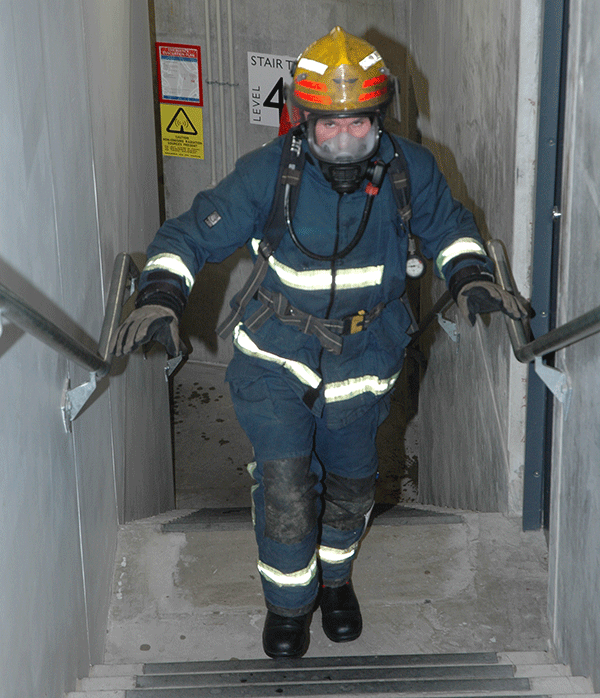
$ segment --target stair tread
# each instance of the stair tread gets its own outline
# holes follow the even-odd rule
[[[401,655],[369,655],[330,657],[304,657],[300,659],[281,659],[277,660],[278,667],[303,669],[324,667],[363,666],[416,666],[470,664],[496,664],[498,660],[497,654],[493,652],[475,653],[419,654]],[[144,673],[185,672],[217,671],[227,668],[231,670],[239,669],[250,670],[268,669],[273,667],[273,660],[266,658],[262,659],[246,659],[213,660],[182,662],[153,662],[144,664]]]
[[[222,672],[175,674],[151,674],[138,677],[138,686],[143,687],[157,686],[224,685],[283,683],[289,684],[298,683],[317,683],[328,682],[335,683],[352,682],[411,681],[415,683],[421,681],[453,681],[464,680],[482,681],[508,679],[518,681],[524,677],[515,678],[511,667],[482,667],[454,667],[450,672],[448,667],[427,668],[424,672],[422,667],[385,670],[378,669],[368,669],[363,667],[351,669],[347,668],[339,669],[326,668],[318,670],[284,670],[274,669],[270,671],[246,672]]]
[[[238,659],[93,666],[90,678],[80,681],[81,690],[67,694],[66,698],[216,698],[261,698],[269,696],[328,696],[361,695],[378,696],[401,695],[405,698],[431,696],[438,698],[475,698],[483,695],[487,698],[549,698],[558,697],[597,698],[590,680],[584,677],[572,677],[568,666],[556,663],[551,653],[529,652],[477,652],[471,653],[313,657],[274,661],[270,659]]]

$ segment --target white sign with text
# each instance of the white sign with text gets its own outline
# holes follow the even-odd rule
[[[252,52],[248,52],[249,104],[250,123],[257,125],[279,127],[282,110],[285,104],[284,85],[291,83],[291,69],[296,59],[292,57]]]

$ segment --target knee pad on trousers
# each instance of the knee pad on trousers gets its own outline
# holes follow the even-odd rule
[[[263,462],[263,477],[265,508],[265,536],[277,542],[289,545],[301,541],[317,524],[317,493],[315,487],[318,481],[317,475],[310,471],[311,458],[308,456],[267,461]]]
[[[374,502],[375,494],[376,473],[365,478],[357,479],[352,479],[328,473],[325,482],[325,508],[323,518],[323,523],[341,531],[349,531],[357,529],[364,525],[365,517],[372,507]]]

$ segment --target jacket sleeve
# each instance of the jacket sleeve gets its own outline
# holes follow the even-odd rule
[[[412,231],[420,240],[422,253],[434,260],[436,275],[445,280],[454,297],[465,283],[478,279],[494,281],[493,264],[489,258],[471,212],[453,198],[447,183],[430,151],[423,147],[404,140],[402,145],[409,169],[411,187]]]
[[[270,210],[282,146],[276,141],[239,159],[234,170],[213,189],[200,192],[195,197],[189,210],[177,217],[168,220],[161,226],[147,250],[147,261],[141,275],[136,305],[161,304],[170,307],[180,316],[184,308],[197,275],[206,262],[221,262],[261,230]]]

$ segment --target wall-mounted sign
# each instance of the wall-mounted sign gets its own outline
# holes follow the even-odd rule
[[[202,110],[203,102],[200,47],[196,46],[157,42],[156,47],[162,146],[163,155],[168,156],[204,159],[203,126]]]
[[[203,126],[202,109],[198,107],[164,104],[160,104],[162,147],[163,155],[168,156],[204,159]]]
[[[156,42],[158,72],[159,102],[164,103],[191,104],[197,106],[203,106],[202,80],[200,47],[196,46]]]
[[[250,120],[252,124],[258,125],[279,127],[282,109],[285,103],[284,92],[284,85],[291,82],[291,69],[296,59],[292,57],[252,52],[248,52],[249,106]]]

